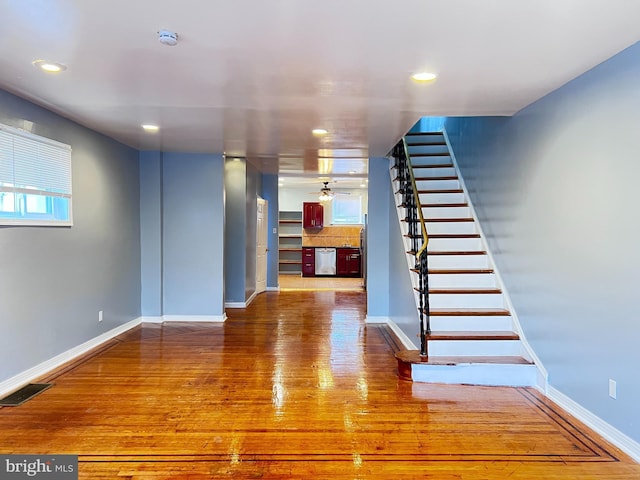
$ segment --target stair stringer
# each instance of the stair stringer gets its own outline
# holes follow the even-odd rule
[[[493,267],[497,287],[501,289],[506,308],[510,311],[511,315],[512,326],[514,330],[520,336],[520,342],[528,360],[532,361],[536,368],[536,387],[546,394],[548,383],[548,372],[535,352],[527,340],[518,317],[517,312],[511,300],[508,290],[505,285],[498,269],[493,255],[486,240],[486,237],[482,229],[482,225],[478,217],[460,169],[448,136],[446,129],[442,128],[442,134],[447,146],[452,163],[455,170],[462,190],[469,206],[470,212],[476,226],[477,231],[480,235],[480,239],[482,246],[486,252],[489,260],[489,264]]]

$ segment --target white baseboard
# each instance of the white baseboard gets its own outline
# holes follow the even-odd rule
[[[225,312],[221,315],[164,315],[161,317],[151,317],[154,318],[161,318],[161,322],[217,322],[217,323],[226,321],[227,317]]]
[[[365,323],[370,324],[384,324],[388,325],[403,345],[407,350],[416,350],[417,348],[413,342],[410,339],[398,326],[391,318],[384,316],[371,316],[367,315],[365,319]]]
[[[280,287],[278,286],[276,287],[267,287],[266,290],[268,292],[280,292]]]
[[[635,461],[640,462],[640,444],[615,428],[558,390],[547,384],[546,396],[575,417],[633,458]]]
[[[389,317],[383,316],[371,316],[367,315],[365,319],[365,323],[378,324],[387,324],[391,321]]]
[[[235,309],[236,308],[246,308],[247,305],[246,302],[225,302],[224,307],[225,305],[225,308]]]
[[[142,317],[139,317],[89,340],[29,369],[24,371],[13,377],[0,383],[0,396],[4,396],[16,390],[68,362],[80,356],[97,347],[103,343],[133,328],[142,322]]]
[[[254,293],[244,302],[225,302],[225,308],[245,308],[250,305],[252,301],[256,298],[257,294],[256,292],[252,292]]]

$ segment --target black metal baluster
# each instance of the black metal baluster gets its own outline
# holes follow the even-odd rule
[[[412,252],[415,256],[415,267],[418,273],[419,281],[419,310],[420,332],[420,356],[428,358],[428,350],[427,341],[431,331],[430,325],[428,279],[427,249],[421,250],[426,240],[426,233],[423,229],[422,216],[418,209],[422,208],[418,197],[419,192],[414,189],[414,181],[410,168],[410,159],[403,139],[393,148],[392,153],[399,183],[402,202],[405,209],[405,220],[408,225],[408,233]]]

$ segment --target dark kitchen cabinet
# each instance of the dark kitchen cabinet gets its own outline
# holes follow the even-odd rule
[[[336,272],[337,276],[342,276],[361,277],[361,259],[360,250],[357,248],[338,248],[336,254]]]
[[[313,202],[303,202],[303,228],[308,229],[318,229],[323,227],[323,219],[324,215],[323,206],[321,203]]]
[[[311,277],[315,276],[315,248],[303,247],[302,250],[302,277]]]

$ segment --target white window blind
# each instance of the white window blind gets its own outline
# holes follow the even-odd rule
[[[72,225],[71,204],[72,192],[71,147],[53,140],[0,124],[0,224],[7,225]]]

